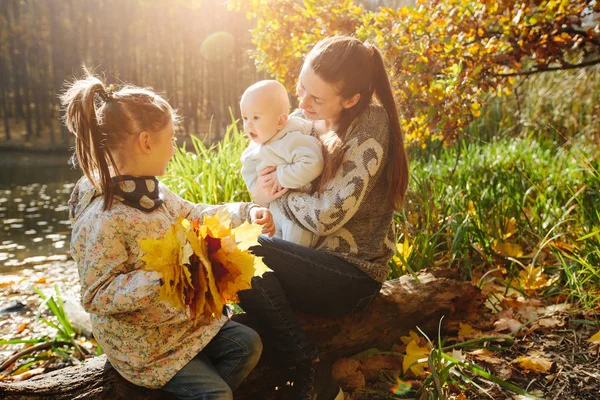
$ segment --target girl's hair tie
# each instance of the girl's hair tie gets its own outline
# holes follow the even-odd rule
[[[98,92],[103,101],[106,102],[113,98],[113,94],[114,94],[116,87],[112,84],[105,88],[105,89]]]

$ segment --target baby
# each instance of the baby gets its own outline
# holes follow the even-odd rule
[[[288,117],[290,105],[287,92],[282,84],[274,80],[263,80],[252,85],[243,94],[240,105],[245,132],[252,141],[241,156],[242,175],[248,190],[252,192],[260,171],[267,167],[276,167],[276,183],[279,187],[306,191],[310,190],[310,183],[321,174],[323,167],[323,158],[320,140],[311,135],[312,122],[294,117]],[[276,225],[276,237],[309,247],[311,243],[313,234],[285,217],[275,201],[269,207]]]

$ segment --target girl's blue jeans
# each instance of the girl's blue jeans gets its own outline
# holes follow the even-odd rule
[[[273,348],[284,365],[290,367],[315,360],[318,356],[317,348],[308,338],[298,323],[295,310],[310,314],[332,317],[338,317],[362,310],[371,302],[381,289],[381,284],[373,279],[353,265],[333,255],[279,239],[262,236],[258,238],[260,246],[252,247],[251,251],[258,256],[262,256],[265,263],[273,272],[267,272],[261,277],[253,277],[251,289],[238,292],[240,306],[257,322],[264,342]]]
[[[165,385],[161,389],[174,394],[178,399],[195,400],[233,400],[233,392],[258,363],[262,350],[262,343],[260,337],[253,329],[230,320],[222,328],[219,332],[201,352],[185,366]]]

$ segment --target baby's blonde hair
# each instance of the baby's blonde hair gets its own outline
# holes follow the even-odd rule
[[[279,113],[288,115],[290,108],[290,103],[287,91],[281,83],[275,80],[263,80],[253,84],[245,90],[240,100],[240,104],[251,99],[268,102],[273,107],[280,106],[281,110],[274,110]]]

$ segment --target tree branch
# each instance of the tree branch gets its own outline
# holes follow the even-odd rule
[[[578,64],[570,64],[565,66],[557,67],[551,67],[543,68],[527,71],[518,72],[512,73],[503,73],[497,74],[494,76],[504,77],[517,76],[530,75],[538,73],[560,70],[567,70],[581,68],[594,65],[600,64],[600,59],[597,59],[588,61]]]

